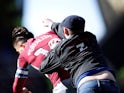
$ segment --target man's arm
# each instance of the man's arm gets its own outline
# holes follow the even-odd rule
[[[67,54],[67,50],[66,45],[67,47],[66,40],[63,40],[58,43],[60,44],[57,44],[57,46],[51,50],[41,63],[40,66],[39,70],[41,70],[39,71],[44,74],[47,73],[45,74],[50,73],[54,71],[60,67],[62,66],[63,61],[65,61],[69,54]]]
[[[50,19],[46,18],[48,19],[44,19],[42,22],[44,27],[48,27],[52,30],[62,39],[66,38],[65,37],[63,33],[63,29],[60,25],[60,23],[54,22]]]
[[[65,39],[64,32],[63,34],[63,29],[60,25],[60,23],[57,23],[53,22],[52,26],[51,24],[51,28],[61,39]]]
[[[56,68],[60,67],[61,63],[59,58],[60,58],[56,49],[58,48],[56,47],[50,51],[47,56],[48,57],[45,57],[43,61],[42,61],[40,65],[40,69],[39,69],[42,74],[47,74],[53,72],[53,70],[58,69]]]

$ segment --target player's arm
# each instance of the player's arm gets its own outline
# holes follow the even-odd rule
[[[23,89],[22,93],[33,93],[26,88],[26,87],[23,87]]]
[[[13,86],[13,93],[21,93],[22,92],[22,88],[23,88],[28,76],[28,70],[23,68],[17,68],[14,81]]]
[[[23,62],[24,60],[24,58],[22,62],[22,59],[18,59],[17,65],[18,63],[17,69],[15,75],[13,86],[13,93],[24,93],[22,91],[26,81],[28,77],[28,68],[27,70],[28,63],[27,62]]]

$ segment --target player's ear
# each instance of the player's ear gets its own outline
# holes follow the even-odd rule
[[[19,42],[19,46],[23,48],[25,48],[25,44],[27,43]]]
[[[21,43],[21,45],[20,46],[24,48],[25,48],[25,44],[27,43]]]

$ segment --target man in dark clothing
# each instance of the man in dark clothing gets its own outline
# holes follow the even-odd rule
[[[119,88],[116,81],[115,76],[115,74],[112,68],[108,65],[106,60],[102,53],[100,48],[97,42],[96,37],[96,36],[91,33],[87,31],[84,31],[85,24],[85,20],[81,17],[76,15],[72,15],[67,17],[59,24],[52,24],[52,28],[63,40],[52,50],[51,51],[41,64],[40,69],[41,73],[50,73],[60,67],[63,68],[69,72],[70,73],[73,80],[73,84],[77,89],[77,93],[119,93]]]

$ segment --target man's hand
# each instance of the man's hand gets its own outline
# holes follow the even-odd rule
[[[52,28],[51,27],[51,26],[53,22],[51,19],[46,18],[42,20],[43,26],[46,27]]]
[[[33,93],[26,88],[26,87],[23,87],[22,92],[23,93]]]

